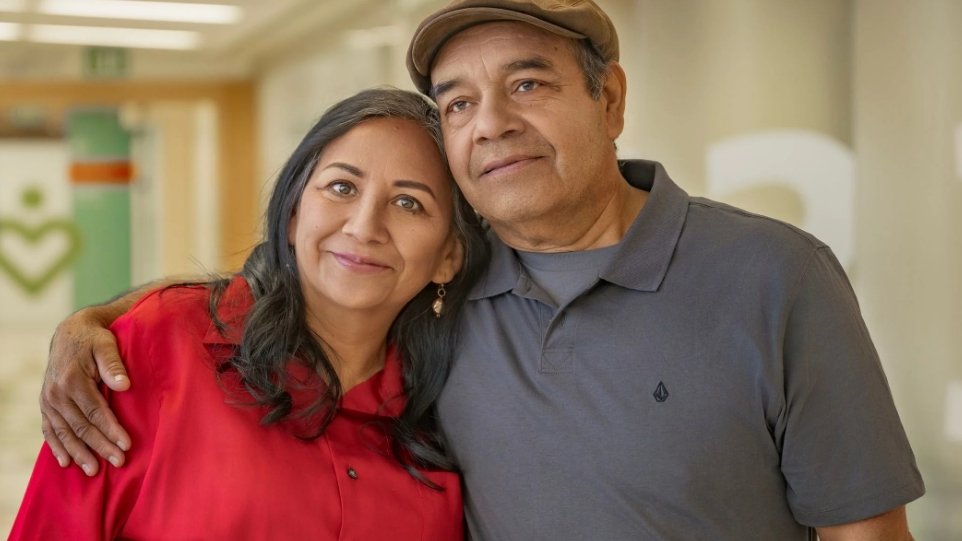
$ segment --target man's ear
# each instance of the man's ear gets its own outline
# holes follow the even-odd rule
[[[625,72],[618,62],[609,62],[606,71],[605,82],[602,88],[601,99],[604,103],[609,139],[614,140],[620,136],[624,128],[624,116],[627,84]]]
[[[452,233],[446,245],[444,253],[432,281],[439,284],[444,284],[450,282],[461,269],[464,262],[464,246],[462,241],[456,234]]]

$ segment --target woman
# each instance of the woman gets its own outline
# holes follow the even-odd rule
[[[61,469],[47,446],[42,450],[10,539],[460,539],[462,524],[459,484],[434,423],[434,404],[447,373],[460,307],[486,253],[478,222],[452,182],[442,154],[436,110],[418,94],[380,88],[362,92],[330,108],[303,139],[280,174],[267,211],[264,241],[255,248],[238,275],[209,283],[168,287],[147,295],[111,326],[136,387],[108,398],[135,443],[123,468],[105,468],[92,480],[75,468]]]

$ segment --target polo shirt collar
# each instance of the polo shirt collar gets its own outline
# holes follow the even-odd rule
[[[689,195],[673,182],[661,164],[656,162],[643,160],[626,160],[619,163],[623,177],[633,186],[649,192],[648,200],[626,233],[612,259],[601,273],[599,278],[623,287],[640,291],[656,291],[664,279],[684,226],[689,206]]]
[[[395,345],[390,344],[386,353],[385,367],[344,394],[338,409],[364,415],[394,418],[400,415],[405,405],[402,368],[399,354]],[[254,301],[253,296],[245,279],[239,275],[235,275],[223,293],[217,309],[218,316],[226,328],[223,335],[212,323],[202,343],[210,350],[218,350],[219,356],[227,355],[241,343],[245,319]],[[306,380],[310,376],[304,367],[293,362],[290,366],[291,374],[296,378]]]
[[[646,204],[626,233],[611,260],[602,272],[600,278],[620,286],[641,291],[656,291],[663,281],[686,219],[689,200],[688,194],[671,180],[661,163],[644,160],[622,160],[619,164],[622,175],[631,185],[649,192]],[[476,300],[502,294],[521,286],[524,275],[521,264],[515,251],[500,240],[492,231],[488,231],[491,250],[490,261],[485,275],[472,289],[468,300]]]
[[[510,291],[518,284],[520,279],[523,274],[520,262],[514,250],[502,242],[490,228],[487,233],[490,247],[490,258],[485,275],[474,285],[468,297],[469,300],[477,300],[482,298],[491,297]]]

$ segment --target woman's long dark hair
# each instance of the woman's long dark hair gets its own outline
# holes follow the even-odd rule
[[[412,120],[429,132],[444,158],[438,114],[434,106],[416,93],[381,87],[363,91],[330,107],[301,141],[280,172],[266,212],[264,240],[254,248],[240,272],[251,288],[255,302],[247,315],[240,348],[221,366],[221,374],[235,373],[254,404],[265,408],[264,425],[292,419],[309,430],[298,435],[307,439],[319,437],[334,417],[336,406],[344,390],[318,336],[305,324],[305,304],[300,288],[296,262],[288,241],[288,224],[324,148],[362,122],[375,118],[398,118]],[[487,247],[479,220],[452,181],[454,204],[453,230],[465,247],[465,259],[461,270],[446,287],[444,317],[436,318],[431,309],[437,288],[430,283],[403,308],[389,332],[388,340],[396,346],[401,358],[406,407],[390,428],[394,456],[411,474],[429,486],[435,486],[415,468],[453,469],[437,426],[435,404],[447,376],[454,351],[461,307],[487,256]],[[325,384],[312,388],[313,401],[296,408],[291,392],[300,386],[288,374],[288,364],[294,360],[318,375]],[[210,312],[219,328],[226,328],[217,317],[217,306],[231,278],[212,281]]]

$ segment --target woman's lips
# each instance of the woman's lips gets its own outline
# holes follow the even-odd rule
[[[361,272],[379,272],[390,268],[391,267],[379,261],[349,253],[330,252],[336,261],[342,266],[349,269]]]

